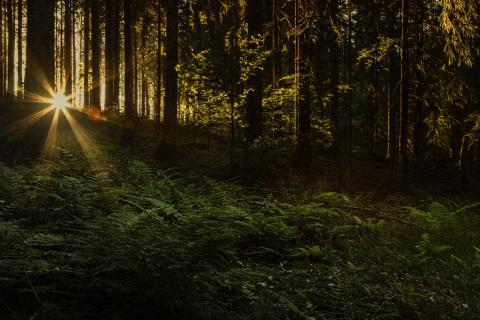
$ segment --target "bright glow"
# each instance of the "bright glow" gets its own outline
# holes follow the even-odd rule
[[[52,106],[58,109],[64,109],[69,105],[67,97],[62,93],[64,92],[57,92],[52,99],[51,104],[52,102]]]
[[[58,122],[61,108],[57,108],[55,111],[50,128],[47,135],[41,155],[42,159],[53,161],[57,159],[59,154],[58,151]]]

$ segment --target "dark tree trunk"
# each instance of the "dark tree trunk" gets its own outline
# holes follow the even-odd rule
[[[64,70],[66,79],[65,82],[65,95],[70,98],[72,94],[73,90],[73,86],[72,75],[73,77],[72,68],[72,0],[65,0],[64,35]]]
[[[3,31],[4,25],[3,27],[4,18],[3,3],[4,2],[0,1],[0,96],[3,97],[5,96],[5,88],[4,67],[5,63],[4,46],[4,35]]]
[[[178,0],[172,0],[170,1],[166,1],[167,25],[166,51],[165,72],[165,96],[164,119],[165,129],[169,140],[174,139],[175,134],[175,130],[177,126],[178,110],[177,102],[178,96],[178,75],[176,70],[176,66],[178,63],[178,28],[179,30]]]
[[[14,62],[15,56],[15,34],[14,11],[14,5],[13,0],[7,0],[7,14],[8,36],[8,94],[11,98],[15,96],[15,60]]]
[[[113,41],[113,78],[111,103],[115,108],[115,112],[119,112],[120,83],[120,0],[114,0],[113,15],[114,34]]]
[[[333,126],[333,143],[332,148],[335,155],[338,155],[340,150],[339,143],[340,143],[339,134],[339,92],[338,88],[339,82],[339,57],[338,36],[336,31],[338,27],[338,0],[331,0],[330,5],[331,25],[331,47],[330,51],[331,57],[331,61],[330,88],[332,96],[331,111],[331,119]]]
[[[84,84],[84,108],[88,109],[90,105],[90,82],[89,84],[90,76],[90,14],[91,10],[90,3],[91,0],[84,0],[84,49],[83,55],[84,57],[84,72],[83,76]]]
[[[46,97],[50,97],[55,86],[54,33],[54,23],[55,1],[51,0],[37,1],[39,0],[28,0],[28,5],[27,22],[28,26],[27,33],[27,60],[25,81],[26,93]]]
[[[348,92],[347,98],[346,133],[346,146],[347,152],[351,157],[353,149],[353,110],[352,106],[353,94],[352,80],[353,62],[352,64],[353,45],[352,41],[353,33],[352,12],[349,13],[348,28],[348,32],[347,55],[347,70],[348,82],[350,86],[350,90]]]
[[[425,117],[425,105],[424,98],[425,88],[424,61],[423,43],[424,31],[424,13],[425,9],[422,1],[418,1],[419,6],[417,11],[419,15],[418,17],[416,35],[417,53],[416,51],[417,60],[415,72],[416,83],[415,90],[416,103],[415,108],[414,133],[413,150],[414,159],[417,164],[421,162],[424,158],[425,140],[426,130],[424,121]]]
[[[142,79],[141,83],[142,89],[142,116],[143,116],[148,118],[149,114],[148,95],[148,90],[147,67],[147,57],[146,59],[147,51],[148,29],[150,22],[149,17],[147,13],[143,20],[141,36],[141,73]]]
[[[18,5],[17,9],[18,13],[17,20],[18,27],[17,34],[18,39],[17,48],[17,53],[18,61],[17,72],[18,76],[17,85],[17,99],[23,99],[23,0],[18,0]]]
[[[311,103],[310,80],[310,73],[311,45],[308,31],[304,31],[303,35],[299,38],[301,42],[300,45],[300,53],[299,57],[300,62],[299,73],[299,91],[298,112],[298,116],[297,157],[300,164],[308,169],[312,155],[311,144]]]
[[[248,81],[247,80],[248,92],[246,97],[245,118],[247,126],[246,131],[246,137],[247,141],[252,142],[261,136],[263,124],[262,117],[263,80],[263,74],[261,70],[257,70],[252,74],[250,75]],[[262,1],[256,0],[248,0],[247,3],[246,16],[248,27],[248,36],[257,36],[263,33],[263,14],[262,10],[263,8]]]
[[[155,122],[158,129],[160,126],[160,122],[161,102],[163,82],[162,83],[163,77],[162,78],[163,71],[162,42],[162,32],[163,27],[162,20],[163,19],[162,14],[162,4],[161,0],[158,0],[157,7],[157,67],[156,73],[157,79],[157,90],[156,94],[155,117]]]
[[[139,101],[138,68],[138,38],[136,30],[135,24],[134,22],[133,33],[133,77],[134,81],[133,88],[133,97],[135,114],[138,116],[140,114],[139,105]],[[133,4],[133,7],[135,7],[135,4]],[[137,21],[134,18],[133,21]]]
[[[409,0],[402,0],[402,24],[401,47],[401,66],[400,101],[400,120],[399,153],[399,158],[400,172],[402,176],[402,183],[404,187],[406,186],[408,170],[408,129],[409,101],[408,103],[409,93],[408,68],[408,30],[409,8]]]
[[[394,94],[395,92],[397,79],[396,74],[396,66],[395,62],[396,58],[394,45],[393,44],[389,50],[387,61],[388,65],[387,102],[387,145],[386,160],[394,164],[396,160],[396,115]],[[396,39],[395,24],[395,11],[391,9],[388,17],[389,29],[389,38]]]
[[[105,9],[105,101],[104,105],[107,112],[112,112],[113,99],[114,95],[114,80],[115,76],[114,72],[115,56],[114,52],[115,33],[115,24],[114,20],[116,19],[114,12],[115,12],[115,0],[106,0]]]
[[[125,61],[124,84],[125,94],[125,113],[126,117],[131,119],[135,116],[133,96],[133,88],[134,84],[133,73],[133,45],[132,36],[133,32],[132,17],[132,4],[130,0],[124,0],[124,35]]]
[[[99,0],[90,0],[92,5],[92,89],[91,104],[96,107],[100,108],[100,84],[101,86],[100,77],[100,64],[101,54],[100,49],[101,45],[100,24],[100,8],[101,4]]]
[[[5,87],[3,88],[4,92],[5,97],[6,96],[8,91],[8,58],[7,60],[8,54],[8,27],[6,3],[4,0],[1,0],[1,6],[5,16],[4,17],[3,26],[4,24],[3,32],[4,46],[3,51],[2,53],[4,57],[3,64],[3,74],[2,74]]]

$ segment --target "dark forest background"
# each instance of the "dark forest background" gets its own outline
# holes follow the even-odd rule
[[[0,0],[0,319],[324,319],[480,319],[479,159],[480,147],[480,0]]]

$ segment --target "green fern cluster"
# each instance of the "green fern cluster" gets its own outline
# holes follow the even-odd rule
[[[119,172],[111,168],[99,182],[97,175],[75,162],[67,161],[54,167],[12,168],[0,167],[0,289],[5,292],[0,314],[2,318],[69,319],[152,319],[161,316],[171,319],[476,319],[480,309],[479,292],[480,250],[478,205],[452,208],[436,203],[424,209],[400,208],[390,204],[365,205],[365,200],[332,193],[321,195],[310,201],[299,198],[288,203],[272,197],[261,197],[235,183],[221,182],[204,177],[179,175],[175,170],[160,171],[138,161],[118,161]]]

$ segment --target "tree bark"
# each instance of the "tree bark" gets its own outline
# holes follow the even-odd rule
[[[177,104],[178,94],[178,75],[176,69],[178,62],[178,47],[179,15],[178,8],[179,10],[178,0],[172,0],[170,1],[166,1],[167,25],[166,51],[165,72],[165,96],[164,121],[167,137],[171,142],[175,142],[175,135],[178,119],[178,108]]]
[[[83,76],[84,84],[84,108],[87,109],[90,107],[90,64],[90,14],[91,10],[90,3],[91,0],[84,0],[84,49],[83,55],[84,57],[84,72]]]
[[[339,126],[339,92],[338,88],[339,82],[339,57],[338,36],[336,31],[338,22],[338,0],[331,0],[330,5],[331,25],[331,45],[330,53],[331,63],[330,88],[332,96],[331,109],[331,119],[333,127],[333,143],[332,148],[335,155],[338,155],[340,151]]]
[[[28,25],[27,34],[27,60],[25,82],[25,86],[27,94],[39,95],[45,97],[51,97],[55,83],[55,71],[54,50],[55,46],[54,39],[54,23],[55,1],[51,0],[37,1],[39,0],[28,0],[28,5],[27,21]]]
[[[162,0],[158,0],[157,7],[157,58],[157,71],[156,69],[157,83],[155,113],[155,121],[157,129],[160,127],[161,99],[162,97],[163,77],[162,78],[163,71],[162,43],[163,24],[162,23]]]
[[[402,24],[401,47],[401,72],[400,95],[400,117],[399,152],[399,157],[400,173],[402,177],[402,186],[406,186],[408,170],[408,126],[409,104],[408,100],[409,96],[408,61],[408,30],[409,8],[409,0],[402,0]]]
[[[263,81],[263,72],[260,70],[255,70],[249,77],[247,81],[248,91],[246,98],[245,118],[247,126],[246,131],[246,138],[248,142],[252,142],[262,135],[262,129],[263,125],[262,116]],[[262,1],[256,0],[248,0],[247,3],[246,15],[248,27],[248,36],[253,37],[263,33],[263,14],[262,10],[263,8]]]
[[[8,90],[7,92],[10,97],[14,97],[15,95],[15,35],[14,10],[14,5],[13,0],[7,0],[7,14],[8,36]]]
[[[298,161],[308,169],[310,163],[312,154],[311,145],[311,103],[310,80],[310,40],[307,34],[309,31],[305,31],[303,36],[300,37],[301,41],[300,56],[299,81],[300,79],[299,88],[298,119],[297,156]]]
[[[4,54],[4,34],[2,30],[3,30],[4,26],[4,17],[3,2],[0,2],[0,96],[3,97],[5,96],[5,83],[4,72],[5,58],[6,58]]]
[[[390,163],[395,163],[396,159],[396,124],[396,115],[394,94],[396,86],[395,67],[396,69],[395,60],[395,47],[393,44],[389,50],[387,61],[388,65],[387,102],[387,145],[386,160],[392,162]],[[388,30],[390,38],[394,39],[396,38],[395,27],[395,13],[393,9],[391,9],[388,16],[389,30]]]
[[[132,27],[132,10],[131,5],[132,5],[130,0],[124,0],[124,33],[125,62],[124,82],[125,98],[125,114],[128,119],[133,118],[135,114],[134,110],[133,91],[134,82],[133,75],[133,54]]]
[[[72,0],[65,0],[64,35],[64,61],[65,85],[65,94],[70,100],[73,90],[73,86],[72,75],[73,77],[72,68]]]
[[[91,0],[92,10],[92,91],[91,102],[93,106],[100,108],[101,104],[100,97],[101,86],[100,75],[100,66],[101,54],[100,49],[101,45],[100,28],[100,1],[96,0]]]
[[[114,32],[113,43],[113,60],[114,58],[113,67],[113,84],[112,95],[111,99],[116,112],[118,113],[120,107],[119,103],[120,91],[120,0],[114,0],[113,25]]]
[[[114,80],[115,76],[114,71],[115,56],[114,52],[115,32],[114,28],[115,28],[114,22],[115,18],[115,0],[106,0],[105,9],[105,101],[104,103],[106,112],[112,112],[113,107],[114,85]]]
[[[17,99],[23,99],[23,84],[24,86],[23,79],[23,0],[18,0],[18,5],[17,9],[18,13],[17,20],[18,27],[17,34],[18,39],[17,48],[18,61],[17,72],[18,76],[17,83]]]
[[[416,64],[415,75],[416,80],[415,93],[416,100],[415,101],[415,111],[413,147],[413,158],[418,165],[424,158],[425,139],[426,131],[424,120],[425,118],[425,104],[424,100],[425,88],[425,83],[424,66],[423,38],[424,36],[424,9],[423,1],[419,1],[417,6],[419,6],[417,11],[419,15],[417,19],[416,42],[417,47],[416,54],[418,61]]]

